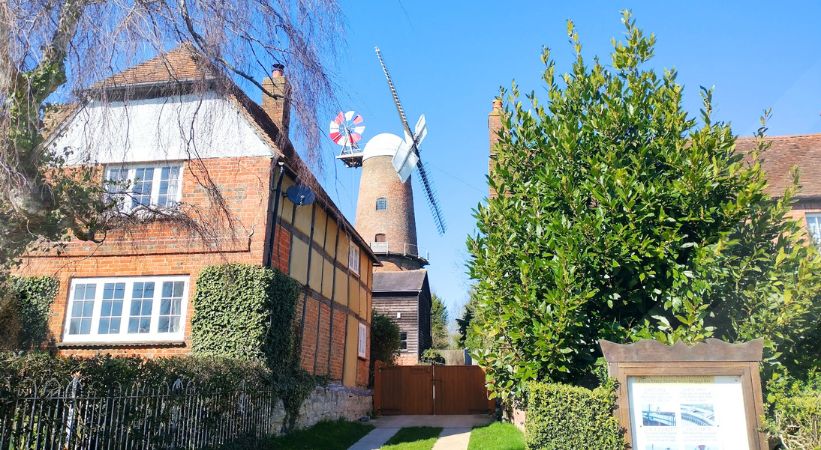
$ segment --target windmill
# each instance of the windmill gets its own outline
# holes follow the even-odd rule
[[[414,169],[418,170],[427,203],[432,214],[435,225],[440,235],[444,234],[446,230],[446,224],[432,181],[428,175],[420,156],[420,145],[427,135],[427,129],[424,115],[421,115],[412,131],[409,125],[404,109],[401,104],[398,94],[380,50],[377,46],[375,51],[387,82],[404,131],[404,139],[398,148],[392,159],[393,166],[402,183],[406,183]]]

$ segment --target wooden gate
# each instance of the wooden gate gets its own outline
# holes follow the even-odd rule
[[[374,387],[374,410],[377,414],[388,415],[421,415],[438,414],[442,415],[471,414],[492,412],[495,406],[493,401],[488,399],[488,394],[485,385],[485,374],[480,366],[436,366],[430,365],[408,366],[386,366],[378,361],[375,368]]]

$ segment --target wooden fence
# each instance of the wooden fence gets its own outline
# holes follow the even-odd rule
[[[232,390],[200,388],[193,383],[178,382],[156,386],[138,385],[123,387],[85,386],[76,378],[67,383],[52,381],[23,388],[8,386],[6,393],[0,385],[0,450],[38,449],[194,449],[213,447],[241,439],[257,439],[273,435],[280,431],[282,415],[277,409],[277,397],[272,390],[247,392],[242,386]]]

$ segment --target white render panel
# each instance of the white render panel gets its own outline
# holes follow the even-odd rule
[[[66,155],[67,164],[81,164],[96,163],[101,164],[225,157],[260,156],[272,156],[272,150],[261,138],[257,131],[230,101],[220,97],[214,92],[205,92],[185,95],[104,103],[93,100],[71,118],[67,125],[50,145],[57,154]]]

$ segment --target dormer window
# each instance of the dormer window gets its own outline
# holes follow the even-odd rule
[[[378,211],[387,209],[387,199],[384,197],[378,197],[376,201],[376,210]]]
[[[106,168],[105,175],[105,185],[107,198],[117,201],[119,208],[122,212],[128,212],[139,207],[157,207],[166,208],[175,206],[180,201],[181,187],[181,166],[172,164],[148,165],[142,164],[138,166],[111,166]]]

